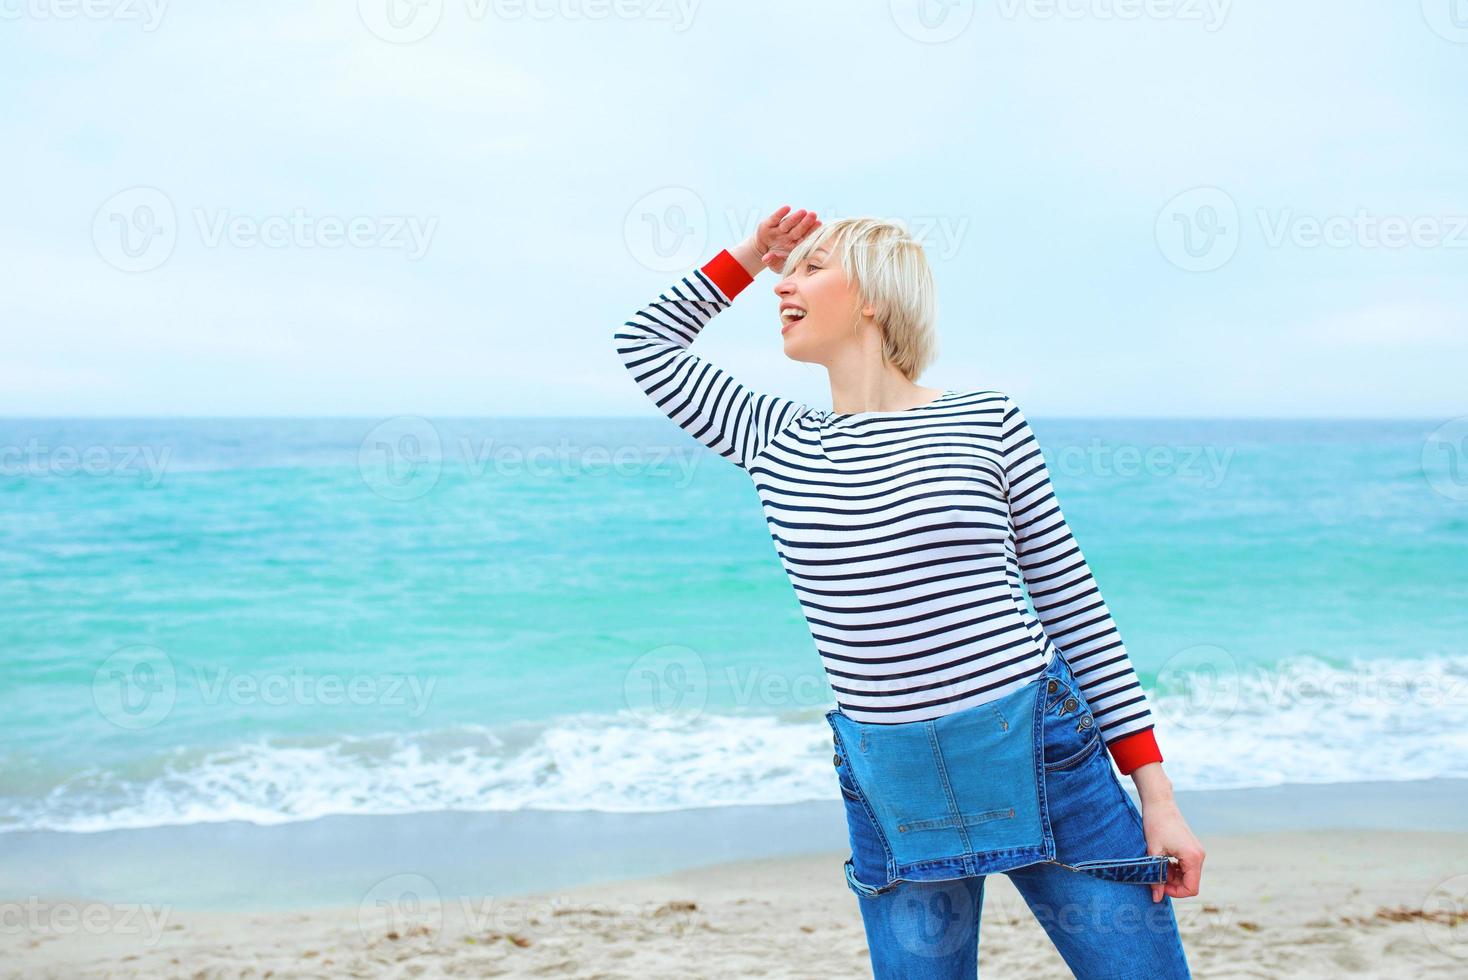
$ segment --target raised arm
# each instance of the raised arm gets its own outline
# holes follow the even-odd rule
[[[1035,611],[1052,641],[1061,650],[1093,712],[1099,732],[1123,775],[1146,763],[1163,761],[1153,733],[1153,718],[1124,644],[1088,565],[1064,517],[1052,487],[1038,441],[1019,407],[1006,395],[1001,437],[1011,519],[1015,529],[1017,558]]]
[[[701,443],[745,469],[777,433],[811,408],[794,400],[750,390],[723,370],[687,350],[707,323],[728,306],[766,264],[779,271],[790,247],[819,223],[804,212],[786,216],[787,207],[762,222],[758,231],[733,251],[723,250],[700,268],[679,279],[634,314],[615,334],[616,349],[628,371],[662,412]]]

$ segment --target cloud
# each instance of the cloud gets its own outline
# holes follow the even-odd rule
[[[1462,308],[1407,302],[1385,302],[1361,308],[1332,313],[1301,325],[1292,333],[1295,339],[1303,342],[1337,345],[1351,345],[1365,348],[1386,347],[1397,349],[1409,346],[1428,348],[1459,348],[1468,346],[1468,315]]]

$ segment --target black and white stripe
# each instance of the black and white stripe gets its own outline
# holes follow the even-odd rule
[[[1107,742],[1153,727],[1153,720],[1120,635],[1054,494],[1039,444],[1022,412],[1006,394],[994,390],[948,391],[936,401],[909,411],[838,414],[749,389],[687,349],[703,327],[731,301],[702,270],[694,270],[636,313],[616,334],[616,347],[628,370],[661,411],[699,441],[745,470],[754,481],[777,552],[796,592],[841,710],[859,722],[894,723],[930,719],[998,698],[1036,677],[1059,647],[1076,676]]]

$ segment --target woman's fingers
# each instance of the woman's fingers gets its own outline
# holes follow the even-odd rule
[[[756,230],[756,239],[765,240],[777,234],[783,219],[790,210],[790,206],[786,205],[778,209],[760,222]]]
[[[773,234],[778,233],[787,226],[792,217],[790,206],[785,205],[773,213],[761,223]]]
[[[1187,897],[1198,895],[1200,888],[1201,870],[1205,855],[1200,850],[1192,853],[1186,853],[1181,860],[1182,881],[1180,887],[1181,897]]]
[[[787,215],[780,221],[779,230],[782,235],[789,235],[804,219],[807,216],[808,212],[803,209]]]
[[[802,216],[793,223],[789,224],[794,216],[789,216],[782,222],[778,232],[778,240],[780,244],[792,247],[804,239],[818,223],[817,215],[813,212],[802,211],[797,213]]]
[[[1172,851],[1160,851],[1160,854],[1169,854],[1177,860],[1167,862],[1167,882],[1149,886],[1152,890],[1152,901],[1157,902],[1163,901],[1163,894],[1173,898],[1190,898],[1198,892],[1198,886],[1202,878],[1202,852],[1185,849],[1181,851]]]
[[[1164,894],[1170,895],[1179,876],[1178,865],[1175,861],[1169,861],[1167,867],[1167,881],[1163,883],[1151,883],[1150,888],[1153,903],[1160,902]]]
[[[1185,868],[1181,860],[1170,866],[1169,880],[1165,888],[1168,895],[1172,897],[1185,897],[1183,887]]]
[[[1169,867],[1168,882],[1163,886],[1153,886],[1154,900],[1158,900],[1157,892],[1160,887],[1168,896],[1175,898],[1193,897],[1199,894],[1200,888],[1202,861],[1204,857],[1202,852],[1184,851],[1180,854],[1177,862]]]
[[[791,211],[787,205],[770,217],[770,222],[778,227],[783,231],[787,231],[794,227],[812,213],[804,209]]]
[[[795,247],[820,224],[817,213],[804,209],[792,210],[789,205],[784,205],[763,221],[755,237],[755,245],[761,252],[761,262],[778,272],[783,271],[784,260]]]

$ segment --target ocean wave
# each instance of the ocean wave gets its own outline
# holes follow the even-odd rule
[[[701,714],[688,719],[648,719],[637,714],[579,715],[497,728],[469,725],[428,731],[361,736],[260,739],[219,751],[179,751],[115,771],[97,768],[67,774],[31,794],[0,796],[0,830],[93,831],[240,820],[270,825],[336,814],[382,814],[450,810],[589,810],[631,812],[837,799],[829,728],[818,709],[778,716]],[[1339,782],[1468,776],[1468,656],[1335,663],[1297,657],[1274,667],[1164,672],[1150,696],[1168,772],[1177,790],[1234,788],[1296,782]]]

